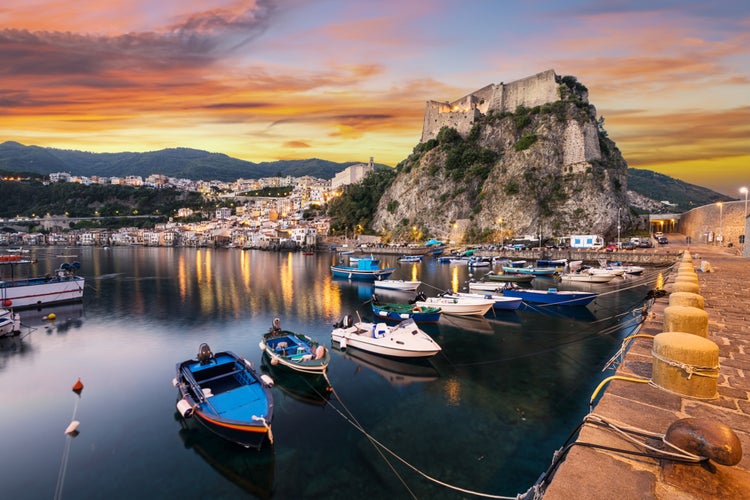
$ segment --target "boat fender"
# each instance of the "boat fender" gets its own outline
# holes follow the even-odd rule
[[[178,383],[178,381],[176,377],[172,379],[172,383],[173,387],[177,387]]]
[[[339,346],[342,351],[345,350],[346,350],[347,344],[347,342],[346,337],[342,337],[339,343]]]
[[[316,348],[315,353],[315,359],[319,359],[323,357],[325,354],[325,347],[321,345],[320,345]]]
[[[260,378],[267,387],[273,387],[274,383],[273,379],[269,376],[265,374],[261,374]]]
[[[272,366],[274,366],[278,365],[279,361],[278,358],[274,357],[275,358],[272,358],[270,362]]]
[[[176,406],[178,411],[183,418],[190,418],[193,413],[193,408],[187,400],[184,398],[177,402]]]
[[[414,308],[413,306],[412,312],[416,312],[417,313],[422,312],[422,308],[419,306],[415,306]]]
[[[74,436],[77,435],[77,429],[80,423],[79,421],[75,420],[73,420],[65,430],[65,434]]]
[[[207,398],[212,397],[213,395],[212,390],[209,388],[203,388],[201,389],[204,397]]]

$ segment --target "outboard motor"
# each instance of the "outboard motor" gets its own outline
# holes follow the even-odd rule
[[[427,298],[424,292],[421,291],[416,294],[415,298],[408,301],[408,303],[413,305],[414,304],[419,301],[426,301]]]
[[[373,304],[379,304],[379,300],[376,294],[374,294],[371,296],[371,300]]]
[[[209,347],[207,343],[202,343],[199,348],[199,352],[198,353],[197,358],[201,365],[206,364],[211,360],[214,356]]]

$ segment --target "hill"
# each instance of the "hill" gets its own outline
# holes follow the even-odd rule
[[[673,205],[667,205],[660,203],[646,207],[637,207],[648,212],[675,212],[679,213],[687,211],[695,207],[713,203],[719,201],[730,201],[732,198],[709,189],[682,181],[650,170],[628,168],[628,189],[641,196],[657,202],[666,201]],[[638,206],[631,196],[631,204]]]
[[[187,148],[175,148],[143,153],[126,152],[116,153],[96,153],[31,146],[9,141],[0,144],[0,170],[48,175],[55,172],[68,172],[74,175],[85,176],[120,177],[131,175],[146,177],[152,174],[162,174],[170,177],[203,180],[233,181],[239,178],[252,179],[287,175],[297,177],[308,175],[328,180],[347,167],[358,162],[338,163],[319,159],[289,160],[255,163],[238,159],[222,154]]]

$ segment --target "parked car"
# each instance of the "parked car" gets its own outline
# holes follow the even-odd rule
[[[650,248],[653,246],[651,241],[646,239],[642,239],[644,240],[641,240],[638,246],[640,248]]]
[[[664,232],[659,231],[654,233],[654,237],[658,239],[659,238],[664,236],[663,233]]]
[[[660,245],[667,244],[668,244],[668,240],[667,237],[663,236],[661,236],[657,238],[657,240]]]
[[[637,247],[636,246],[633,242],[629,241],[624,241],[626,242],[622,242],[621,247],[624,250],[633,250]]]
[[[605,249],[606,252],[613,252],[617,250],[618,248],[617,244],[613,243],[611,243],[607,245]]]

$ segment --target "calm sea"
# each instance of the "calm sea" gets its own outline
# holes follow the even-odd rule
[[[191,421],[183,422],[176,412],[177,391],[171,384],[177,362],[194,357],[203,341],[215,351],[231,350],[260,366],[259,340],[277,316],[285,327],[330,344],[331,325],[346,313],[370,318],[371,284],[332,279],[329,267],[337,256],[219,249],[115,248],[34,248],[35,275],[50,272],[62,263],[77,260],[87,280],[84,303],[21,313],[23,324],[34,329],[19,337],[0,339],[0,401],[4,402],[0,464],[2,497],[15,499],[226,498],[468,498],[421,476],[386,451],[377,449],[354,424],[426,476],[468,490],[510,497],[527,490],[550,464],[553,454],[588,411],[588,401],[597,383],[610,374],[601,368],[633,328],[633,315],[625,312],[639,308],[656,279],[654,272],[590,289],[609,293],[572,315],[559,311],[524,310],[471,319],[443,317],[439,324],[423,327],[444,349],[429,362],[409,364],[333,350],[328,376],[334,391],[324,400],[303,380],[276,380],[273,428],[275,443],[260,452],[242,449],[214,437]],[[448,288],[463,289],[471,275],[468,268],[427,260],[420,264],[398,264],[395,257],[383,257],[382,264],[397,267],[392,279],[420,279],[428,296]],[[73,419],[80,421],[76,438],[63,434]],[[381,294],[381,300],[407,301],[410,294]],[[79,397],[70,389],[80,376],[85,387]],[[51,311],[58,316],[53,323],[44,319]],[[550,280],[536,287],[555,286]]]

